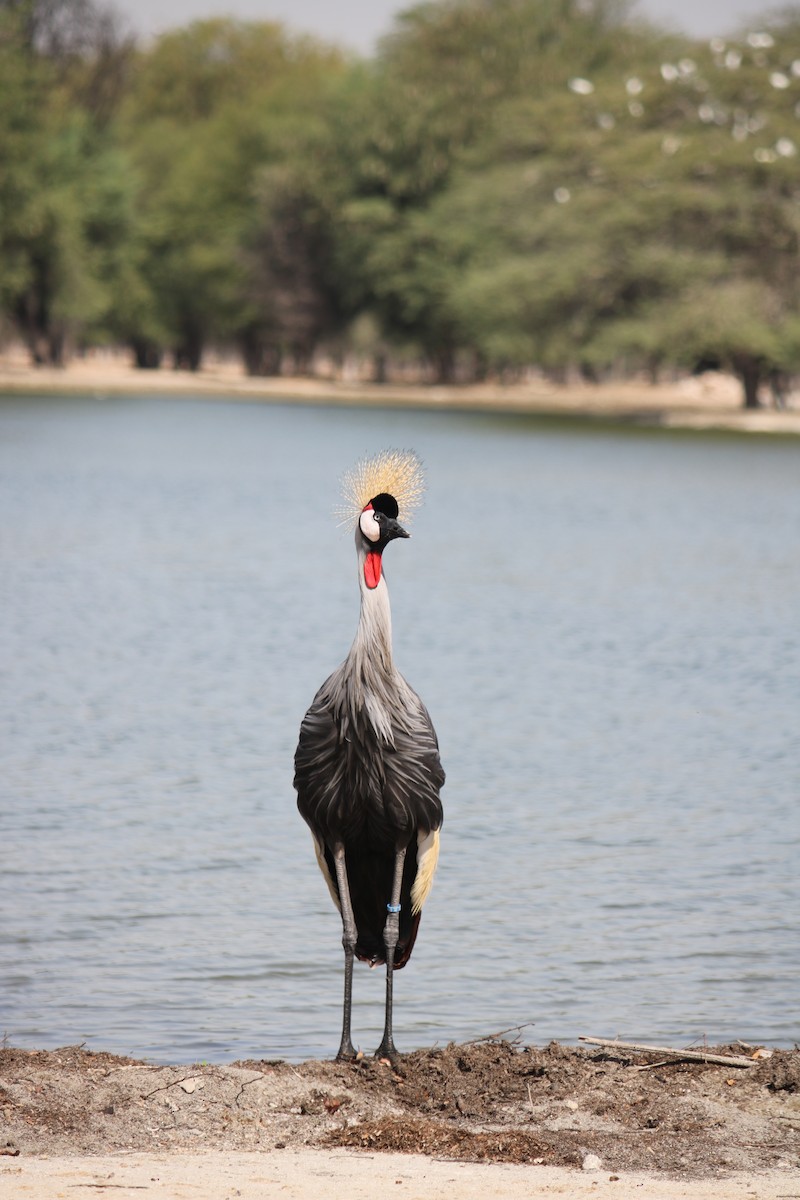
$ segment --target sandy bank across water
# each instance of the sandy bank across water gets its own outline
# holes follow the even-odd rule
[[[126,355],[104,354],[72,360],[65,369],[33,368],[19,355],[0,355],[0,393],[112,395],[130,393],[216,395],[266,402],[292,402],[312,404],[529,414],[669,428],[800,435],[800,397],[789,397],[794,406],[781,411],[766,408],[747,412],[742,407],[740,385],[729,376],[715,374],[654,385],[642,381],[556,386],[544,380],[507,386],[487,383],[465,387],[410,384],[377,384],[321,378],[247,377],[236,362],[214,361],[198,373],[171,370],[141,371],[132,367]]]

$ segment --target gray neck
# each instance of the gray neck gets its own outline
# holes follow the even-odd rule
[[[360,597],[360,615],[358,629],[348,657],[360,674],[378,671],[387,676],[393,674],[391,615],[388,589],[385,579],[382,574],[377,587],[371,589],[367,586],[364,574],[364,566],[366,559],[366,551],[360,543],[357,548]]]
[[[368,589],[364,576],[365,551],[360,536],[357,541],[359,582],[361,601],[359,624],[354,641],[343,666],[343,671],[347,694],[354,710],[365,710],[375,730],[390,743],[393,739],[392,728],[392,696],[397,689],[404,686],[394,667],[392,654],[391,617],[388,589],[383,575],[376,588]]]

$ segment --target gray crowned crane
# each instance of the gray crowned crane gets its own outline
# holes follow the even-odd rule
[[[393,972],[408,963],[417,934],[422,907],[431,889],[439,851],[439,833],[443,816],[439,793],[444,781],[435,731],[425,705],[396,668],[393,661],[389,596],[383,569],[383,553],[392,540],[410,537],[398,518],[407,519],[424,491],[421,463],[413,452],[387,451],[358,464],[344,479],[344,494],[355,533],[361,603],[359,623],[353,645],[341,666],[322,684],[302,722],[296,755],[294,785],[298,794],[298,808],[313,836],[318,864],[343,921],[344,993],[342,1032],[337,1061],[356,1058],[351,1036],[353,957],[374,965],[386,964],[385,1028],[376,1058],[397,1059],[392,1030]]]

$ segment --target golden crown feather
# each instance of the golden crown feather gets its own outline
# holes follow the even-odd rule
[[[389,449],[362,459],[342,477],[341,486],[342,504],[338,511],[341,524],[354,524],[365,507],[374,497],[382,493],[390,493],[397,502],[399,511],[398,519],[407,524],[422,501],[425,489],[424,469],[418,456],[414,451]]]

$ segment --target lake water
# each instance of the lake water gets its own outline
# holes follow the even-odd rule
[[[396,978],[396,1039],[401,1049],[490,1034],[529,1022],[527,1041],[572,1040],[583,1034],[676,1044],[734,1039],[788,1046],[800,1036],[799,712],[800,708],[800,441],[621,431],[490,416],[317,408],[188,398],[0,399],[0,732],[4,763],[0,788],[0,1029],[14,1045],[49,1048],[73,1042],[162,1061],[331,1056],[339,1043],[342,933],[295,804],[291,767],[299,722],[318,685],[349,649],[359,606],[352,536],[336,528],[339,475],[360,457],[386,446],[414,446],[426,462],[430,487],[410,540],[386,552],[397,664],[430,707],[448,775],[440,868],[411,963]],[[383,973],[356,966],[353,1040],[371,1053],[381,1037]]]

